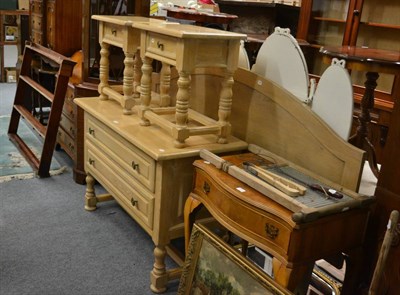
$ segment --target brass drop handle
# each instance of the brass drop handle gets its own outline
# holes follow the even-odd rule
[[[134,198],[131,198],[131,202],[132,206],[134,206],[135,207],[138,203],[138,201],[133,199]]]
[[[210,192],[210,185],[205,181],[203,185],[203,192],[207,194]]]
[[[138,164],[133,161],[132,162],[131,164],[133,169],[137,171],[138,171],[139,167],[139,164]]]
[[[164,49],[164,44],[160,43],[160,41],[157,41],[157,46],[162,52]]]
[[[95,160],[91,159],[90,157],[89,160],[89,164],[92,165],[95,163]]]
[[[95,130],[89,127],[89,134],[94,135]]]
[[[266,223],[265,228],[265,230],[267,237],[273,240],[278,237],[279,233],[279,228],[272,224],[268,223]]]

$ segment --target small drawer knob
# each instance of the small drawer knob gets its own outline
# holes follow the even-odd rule
[[[203,185],[203,192],[207,194],[210,192],[210,185],[205,181]]]
[[[131,164],[133,169],[137,171],[139,170],[139,164],[138,164],[133,161],[132,162]]]
[[[95,131],[95,130],[89,127],[89,134],[94,135]]]
[[[267,222],[265,226],[265,230],[267,237],[268,237],[273,240],[279,235],[279,228],[272,224],[268,223]]]
[[[157,46],[162,52],[164,49],[164,44],[159,41],[157,41]]]
[[[134,206],[135,207],[138,203],[138,201],[133,199],[134,198],[131,198],[131,202],[132,206]]]

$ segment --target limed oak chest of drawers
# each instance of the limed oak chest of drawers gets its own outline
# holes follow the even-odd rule
[[[166,256],[169,243],[173,239],[184,235],[183,216],[183,207],[186,199],[191,191],[193,179],[193,161],[198,159],[200,149],[205,148],[217,153],[241,151],[247,148],[246,143],[233,137],[229,137],[229,143],[225,144],[215,143],[215,136],[211,135],[194,136],[187,140],[187,148],[175,148],[169,134],[156,125],[145,128],[140,127],[140,119],[137,115],[125,116],[119,103],[113,100],[101,100],[97,97],[91,98],[79,98],[74,100],[84,111],[84,158],[87,186],[85,198],[85,209],[94,211],[98,202],[115,199],[126,211],[152,238],[155,245],[154,256],[155,260],[151,274],[151,290],[158,293],[165,291],[168,280],[176,278],[179,272],[166,269],[164,260]],[[96,179],[110,194],[96,196],[93,185]]]

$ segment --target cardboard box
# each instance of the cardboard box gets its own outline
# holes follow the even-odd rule
[[[29,10],[29,0],[18,0],[18,9],[23,10]]]
[[[16,83],[16,70],[14,69],[7,69],[5,70],[6,72],[6,82],[9,83]]]

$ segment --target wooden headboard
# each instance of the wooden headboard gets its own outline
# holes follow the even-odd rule
[[[339,137],[307,106],[291,94],[272,82],[249,71],[239,68],[236,72],[234,77],[232,113],[230,119],[233,135],[251,144],[257,145],[318,176],[333,182],[353,191],[358,191],[364,160],[364,152],[348,143]],[[216,69],[214,70],[198,70],[192,77],[192,97],[190,107],[217,120],[218,99],[222,74]]]

